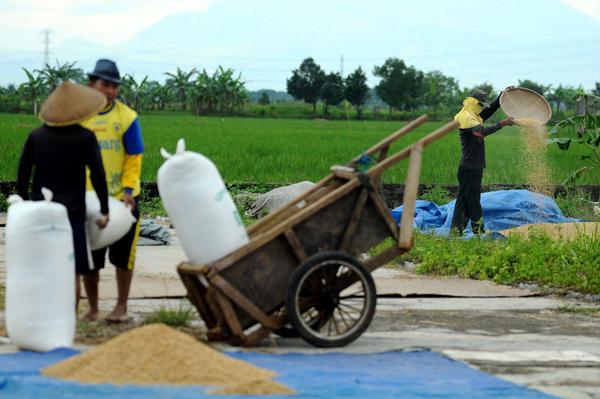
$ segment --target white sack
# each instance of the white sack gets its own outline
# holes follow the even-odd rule
[[[121,201],[109,196],[108,200],[109,214],[109,221],[104,229],[100,229],[96,223],[96,221],[105,219],[101,212],[100,202],[95,191],[86,191],[86,214],[89,242],[91,250],[95,250],[106,247],[118,241],[128,233],[132,225],[136,220],[131,213],[131,210]]]
[[[72,230],[65,205],[51,202],[52,194],[48,189],[42,188],[46,201],[24,201],[17,195],[10,196],[6,230],[6,326],[11,341],[23,350],[48,351],[61,347],[68,347],[72,345],[76,326],[75,303],[75,260]]]
[[[179,139],[176,152],[173,156],[161,148],[161,153],[167,161],[158,169],[157,184],[162,201],[190,263],[198,265],[209,263],[219,259],[245,245],[249,241],[245,226],[216,166],[206,157],[195,152],[185,151],[185,140]]]

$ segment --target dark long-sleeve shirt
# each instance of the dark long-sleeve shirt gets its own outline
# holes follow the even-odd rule
[[[108,214],[108,193],[102,161],[97,139],[93,132],[78,125],[74,125],[63,127],[52,127],[44,125],[33,130],[28,137],[22,152],[18,168],[18,175],[17,192],[24,199],[28,199],[28,192],[32,169],[35,164],[33,179],[32,200],[44,200],[40,189],[45,187],[53,191],[53,201],[66,205],[70,219],[79,220],[85,220],[86,165],[90,170],[90,178],[100,201],[102,214]]]
[[[502,124],[499,123],[486,127],[480,124],[468,129],[459,129],[459,135],[461,143],[461,148],[462,154],[460,163],[464,168],[474,170],[480,170],[486,168],[485,152],[484,137],[494,133],[502,128]],[[480,114],[483,121],[489,119],[500,107],[499,96],[490,104],[490,108],[484,108]]]

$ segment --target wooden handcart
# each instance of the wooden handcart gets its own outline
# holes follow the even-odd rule
[[[178,265],[178,272],[187,289],[189,298],[208,327],[210,338],[244,346],[253,346],[273,332],[280,331],[289,323],[298,335],[313,345],[324,347],[343,346],[358,338],[368,326],[374,314],[377,296],[371,272],[409,250],[413,244],[412,227],[423,148],[457,128],[457,122],[451,122],[388,158],[389,145],[429,119],[424,114],[345,165],[331,167],[332,173],[311,189],[247,228],[250,239],[248,244],[210,265],[192,265],[185,263]],[[406,158],[410,158],[403,201],[404,209],[400,229],[377,191],[382,172]],[[395,245],[363,263],[357,258],[389,237],[396,241]],[[356,163],[365,155],[378,156],[376,164],[362,174],[355,170]]]

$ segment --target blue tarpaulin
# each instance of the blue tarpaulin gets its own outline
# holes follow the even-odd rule
[[[481,201],[485,230],[495,232],[534,223],[565,223],[581,221],[577,219],[566,218],[554,200],[546,196],[526,190],[503,190],[481,194]],[[417,200],[416,205],[413,226],[425,232],[434,232],[438,234],[449,234],[456,200],[440,207],[432,202]],[[390,212],[399,224],[403,207],[401,206]],[[471,224],[470,221],[464,232],[468,235],[472,235]]]
[[[292,354],[281,355],[235,352],[231,356],[264,368],[274,370],[281,376],[275,378],[298,392],[299,396],[269,395],[263,397],[274,398],[430,398],[516,398],[529,399],[554,397],[497,378],[470,368],[464,364],[429,351],[412,352],[391,352],[361,355],[339,353],[316,355]],[[83,384],[39,376],[39,369],[50,365],[72,356],[78,352],[68,349],[59,349],[48,353],[23,352],[16,354],[0,356],[0,396],[19,399],[60,398],[84,398],[88,399],[103,398],[127,399],[148,398],[198,398],[221,397],[207,394],[208,387],[146,386],[101,384]],[[227,398],[249,398],[258,396],[246,396],[228,395]]]

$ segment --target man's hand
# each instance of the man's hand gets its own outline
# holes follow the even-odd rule
[[[504,91],[514,90],[515,88],[515,86],[508,86]]]
[[[506,119],[502,121],[502,124],[506,126],[512,126],[516,124],[516,123],[512,117],[507,117]]]
[[[105,219],[101,219],[95,222],[97,223],[97,224],[100,229],[104,229],[109,221],[109,214],[106,214],[104,218]]]
[[[135,202],[133,199],[131,194],[127,193],[125,193],[123,199],[124,204],[125,202],[126,207],[130,207],[130,208],[132,212],[135,207]]]

